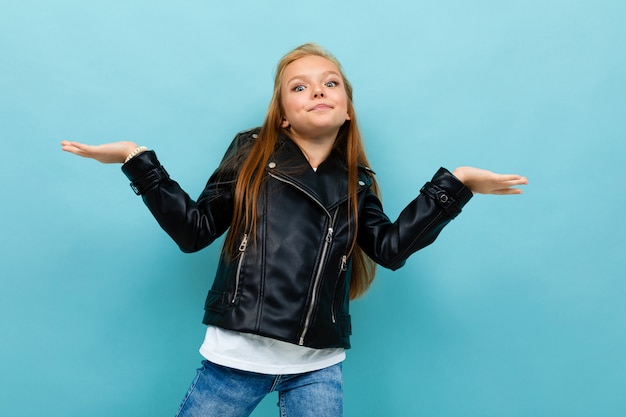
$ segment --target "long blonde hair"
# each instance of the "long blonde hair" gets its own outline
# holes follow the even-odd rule
[[[230,231],[225,242],[225,249],[232,254],[237,245],[236,238],[245,230],[250,230],[253,234],[256,229],[257,202],[267,163],[274,150],[279,134],[290,134],[281,125],[284,115],[281,97],[281,87],[284,70],[290,63],[307,56],[321,56],[336,65],[343,80],[347,96],[347,107],[349,118],[341,127],[334,145],[346,158],[348,170],[348,218],[354,218],[355,230],[354,237],[350,250],[352,258],[352,271],[350,285],[350,298],[354,299],[364,294],[374,279],[376,264],[361,249],[356,242],[356,230],[358,230],[357,179],[359,165],[369,166],[358,127],[353,104],[353,92],[351,84],[346,78],[340,63],[334,56],[316,44],[307,43],[297,47],[285,55],[278,63],[275,76],[273,93],[264,122],[250,151],[240,168],[234,194],[234,211]],[[374,178],[372,190],[379,196],[378,186]]]

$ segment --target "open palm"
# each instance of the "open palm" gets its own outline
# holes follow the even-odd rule
[[[96,160],[102,163],[124,163],[126,158],[137,146],[135,143],[126,141],[116,142],[98,145],[88,145],[77,142],[65,140],[61,142],[62,150],[79,156]]]

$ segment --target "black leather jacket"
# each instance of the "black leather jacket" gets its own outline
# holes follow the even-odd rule
[[[242,332],[248,332],[314,348],[350,347],[349,285],[352,262],[347,255],[355,228],[347,219],[347,170],[343,160],[335,150],[314,172],[302,153],[290,139],[281,136],[274,154],[268,164],[258,206],[256,241],[252,242],[247,232],[239,236],[239,254],[235,256],[222,253],[215,278],[206,300],[204,323]],[[358,178],[358,204],[359,212],[358,245],[378,264],[394,270],[402,266],[410,254],[433,242],[445,225],[458,215],[473,193],[449,172],[442,167],[393,223],[385,214],[380,201],[370,189],[373,172],[361,167]],[[168,175],[151,150],[133,158],[122,167],[136,193],[142,195],[144,201],[159,223],[185,253],[196,251],[210,244],[228,229],[233,211],[233,189],[237,175],[219,169],[212,175],[197,201],[192,200]],[[256,138],[258,129],[239,133],[227,151],[228,157]]]

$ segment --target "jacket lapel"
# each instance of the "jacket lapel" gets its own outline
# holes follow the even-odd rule
[[[326,208],[330,208],[347,199],[347,169],[339,154],[333,150],[327,159],[314,171],[299,147],[288,138],[281,138],[274,154],[269,161],[268,167],[274,172],[286,177],[309,194]]]

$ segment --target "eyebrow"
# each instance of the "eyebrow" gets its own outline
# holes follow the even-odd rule
[[[305,75],[300,74],[293,77],[289,79],[285,84],[289,84],[295,80],[305,80],[309,78]],[[323,78],[329,75],[335,75],[341,78],[341,75],[337,72],[333,70],[327,70],[329,71],[325,71],[321,74]]]

